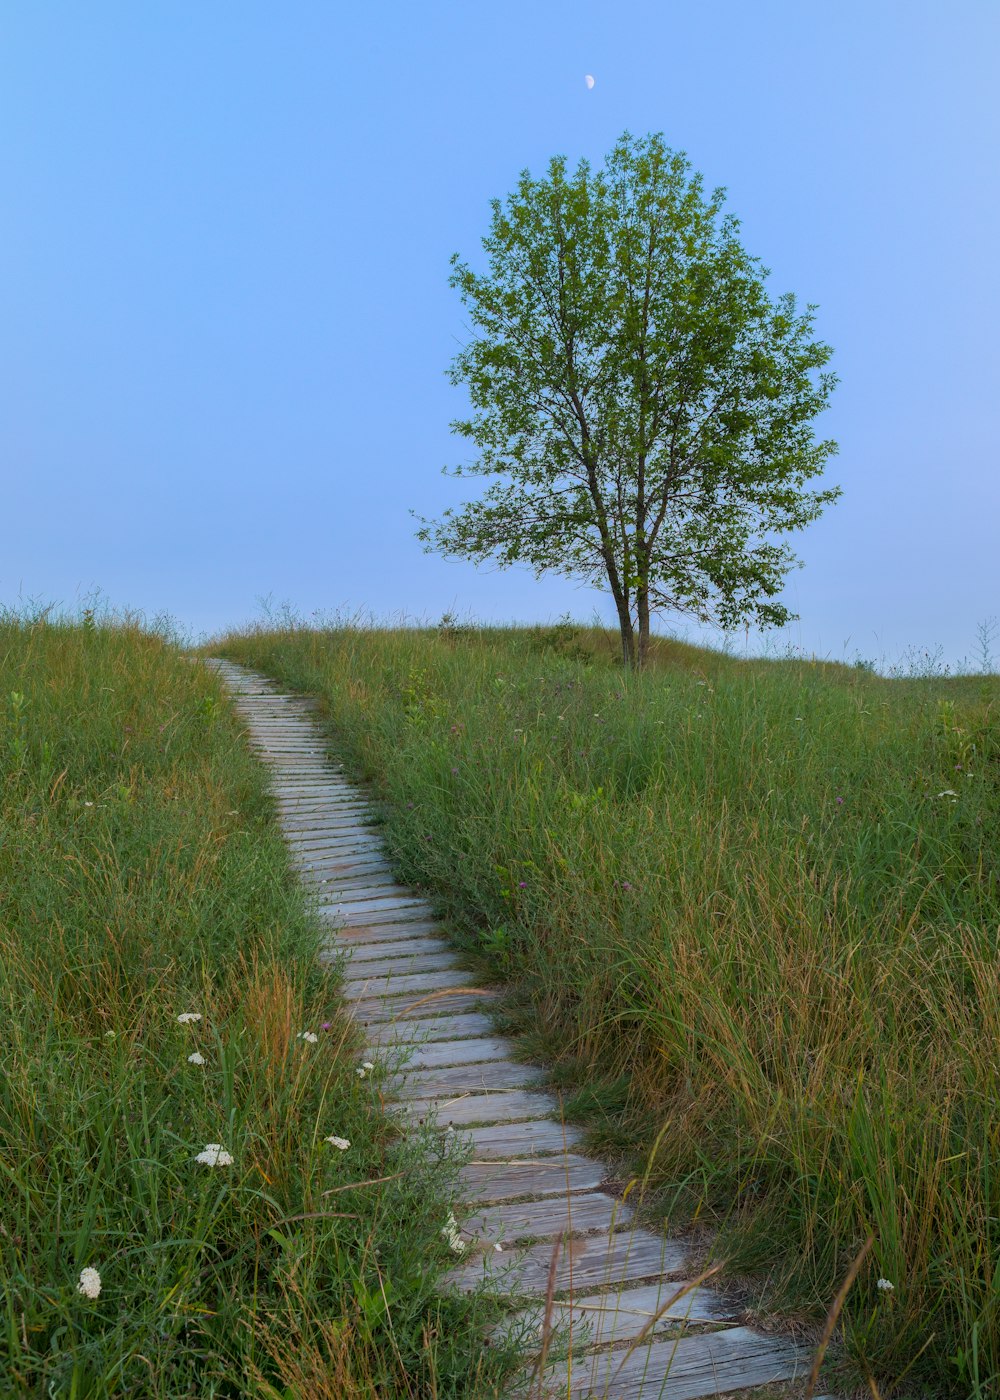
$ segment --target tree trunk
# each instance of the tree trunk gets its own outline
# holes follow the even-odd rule
[[[650,619],[648,586],[644,582],[639,585],[637,593],[637,611],[639,632],[638,639],[638,650],[637,663],[638,669],[643,669],[647,663],[650,643]]]
[[[633,670],[636,665],[636,651],[634,630],[627,604],[618,603],[618,613],[621,639],[623,664],[626,670]]]

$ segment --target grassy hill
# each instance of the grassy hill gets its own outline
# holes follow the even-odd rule
[[[858,1373],[905,1393],[986,1397],[1000,1384],[1000,1053],[1000,681],[995,677],[883,679],[863,668],[793,661],[746,661],[661,640],[648,672],[627,677],[614,665],[615,638],[568,624],[546,629],[256,630],[227,638],[224,653],[323,697],[339,750],[385,799],[386,839],[404,879],[433,889],[458,938],[514,989],[508,1015],[529,1032],[603,1146],[646,1170],[673,1222],[712,1222],[733,1274],[768,1270],[761,1307],[821,1316],[869,1233],[874,1241],[844,1308],[844,1336]]]

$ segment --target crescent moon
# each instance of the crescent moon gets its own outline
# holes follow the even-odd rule
[[[588,73],[585,77],[585,83],[588,89],[593,89],[595,82],[594,76]]]

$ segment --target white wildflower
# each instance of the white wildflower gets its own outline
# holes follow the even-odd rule
[[[345,1151],[349,1149],[350,1145],[350,1141],[344,1138],[333,1135],[329,1135],[325,1140],[341,1151]]]
[[[310,1031],[305,1031],[298,1034],[297,1038],[311,1044],[318,1042],[318,1036],[314,1033]]]
[[[461,1237],[453,1212],[449,1211],[447,1222],[441,1231],[442,1236],[446,1239],[451,1249],[457,1253],[463,1252],[466,1247],[465,1242]]]
[[[190,1024],[199,1022],[203,1019],[201,1013],[193,1012],[186,1012],[177,1016],[178,1023],[183,1024]]]
[[[894,1286],[892,1282],[884,1278],[879,1278],[876,1285],[879,1290],[886,1293],[894,1291]]]
[[[102,1284],[99,1272],[94,1267],[85,1267],[80,1273],[77,1291],[89,1299],[96,1299],[101,1292]]]
[[[501,1243],[497,1242],[494,1246],[495,1252],[502,1253],[502,1247]]]
[[[948,789],[938,793],[936,797],[941,798],[948,797],[953,798],[957,798],[958,794],[953,790]]]
[[[234,1160],[232,1156],[221,1144],[215,1143],[206,1144],[205,1149],[195,1157],[195,1161],[210,1166],[225,1166],[232,1165]]]
[[[369,1061],[363,1061],[362,1064],[362,1068],[367,1071],[373,1071],[376,1067],[374,1063]]]
[[[356,1071],[357,1076],[363,1080],[366,1076],[366,1070],[362,1067],[358,1067]]]
[[[86,807],[93,807],[94,803],[91,801],[84,801],[83,805]],[[92,1270],[88,1272],[93,1272]]]
[[[116,1031],[112,1029],[104,1032],[104,1039],[116,1039]]]
[[[200,1053],[195,1052],[187,1057],[188,1063],[200,1066],[205,1064],[205,1059]]]

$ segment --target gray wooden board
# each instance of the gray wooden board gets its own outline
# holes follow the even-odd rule
[[[683,1281],[661,1280],[654,1283],[619,1289],[613,1286],[604,1292],[574,1296],[572,1300],[554,1304],[550,1318],[550,1326],[586,1330],[591,1345],[610,1344],[638,1336],[646,1326],[653,1324],[651,1335],[680,1321],[715,1323],[730,1321],[741,1309],[728,1304],[722,1295],[704,1287],[690,1288],[674,1301],[670,1302],[685,1286]],[[528,1316],[523,1312],[515,1318]]]
[[[686,1250],[682,1244],[636,1228],[611,1235],[588,1236],[564,1241],[557,1246],[547,1243],[529,1247],[515,1256],[490,1251],[446,1275],[444,1282],[462,1292],[472,1291],[486,1277],[504,1274],[506,1288],[545,1293],[549,1283],[553,1249],[559,1248],[555,1271],[555,1292],[560,1293],[572,1289],[599,1288],[608,1284],[653,1277],[667,1273],[677,1274],[684,1266]]]
[[[358,968],[362,962],[385,958],[405,959],[424,954],[450,952],[449,946],[442,938],[428,935],[404,939],[395,939],[378,942],[362,942],[350,944],[346,938],[340,941],[340,946],[350,955],[351,965]]]
[[[349,870],[370,872],[382,872],[392,875],[392,868],[384,858],[377,854],[364,857],[363,861],[336,860],[316,862],[308,872],[301,872],[301,878],[308,883],[325,884],[341,877],[342,873]]]
[[[426,922],[433,912],[425,901],[416,901],[412,904],[404,907],[379,910],[374,909],[357,913],[343,913],[334,915],[322,906],[317,917],[320,922],[332,923],[341,928],[348,934],[354,928],[370,928],[378,924],[403,923],[410,921]]]
[[[643,1344],[625,1359],[620,1351],[601,1352],[574,1361],[571,1381],[564,1366],[545,1378],[558,1387],[558,1395],[578,1400],[593,1396],[607,1396],[609,1400],[693,1400],[751,1386],[806,1378],[812,1364],[812,1354],[807,1348],[781,1337],[760,1335],[746,1328],[731,1328],[724,1331]]]
[[[365,978],[350,978],[344,982],[343,990],[345,997],[359,1000],[372,999],[384,994],[401,995],[405,993],[410,994],[415,998],[428,993],[448,988],[464,989],[462,975],[448,971],[440,971],[411,975],[403,974]]]
[[[286,840],[293,845],[328,835],[332,832],[370,829],[373,825],[371,809],[350,809],[333,811],[329,809],[314,809],[310,813],[282,818],[281,824]]]
[[[344,840],[354,833],[360,831],[367,835],[376,829],[374,824],[362,822],[356,818],[345,819],[341,824],[336,818],[328,822],[320,815],[312,814],[309,827],[298,830],[290,836],[283,831],[290,843],[295,849],[303,841],[315,841],[321,837],[327,840]]]
[[[405,887],[388,882],[382,885],[362,884],[353,889],[347,889],[343,896],[336,899],[336,906],[348,908],[354,903],[361,903],[374,900],[385,899],[400,900],[399,891]],[[321,906],[324,912],[328,912],[334,901],[326,900]]]
[[[294,808],[317,802],[357,801],[343,786],[326,781],[313,781],[304,777],[294,780],[290,777],[273,777],[270,786],[271,792],[282,808]]]
[[[313,807],[320,806],[331,811],[340,811],[356,809],[372,810],[374,805],[368,798],[352,792],[333,789],[327,784],[323,784],[302,772],[293,779],[289,774],[272,777],[271,792],[283,815],[293,818],[307,816]]]
[[[488,1004],[493,994],[489,992],[461,991],[421,999],[410,995],[347,1002],[344,1013],[363,1025],[405,1025],[415,1018],[429,1017],[434,1014],[447,1015],[476,1010]]]
[[[436,1041],[423,1044],[415,1044],[397,1040],[393,1042],[406,1052],[405,1069],[410,1070],[444,1067],[502,1060],[510,1057],[511,1045],[508,1040],[494,1037]]]
[[[381,839],[372,833],[352,833],[339,836],[327,835],[323,841],[312,844],[306,849],[297,848],[291,851],[292,863],[295,867],[312,866],[326,861],[364,852],[383,854]]]
[[[367,875],[375,874],[381,880],[386,874],[393,875],[393,867],[383,852],[372,850],[355,855],[335,856],[311,862],[312,869],[300,873],[301,878],[330,882],[335,879],[344,879],[354,882],[361,880]]]
[[[630,1222],[633,1212],[629,1205],[598,1190],[562,1197],[556,1200],[528,1201],[490,1206],[464,1215],[459,1221],[462,1232],[490,1243],[499,1240],[509,1242],[550,1237],[566,1232],[583,1233],[602,1230],[606,1235]],[[664,1302],[676,1285],[659,1285],[668,1289],[663,1295]]]
[[[441,925],[436,918],[399,918],[394,922],[388,918],[382,924],[354,924],[349,928],[345,928],[335,917],[330,920],[317,916],[321,922],[337,930],[345,943],[353,947],[364,942],[388,942],[395,938],[415,938],[423,934],[434,934],[441,935]]]
[[[356,919],[369,915],[393,914],[401,910],[418,908],[426,914],[433,912],[427,901],[419,896],[407,893],[403,895],[382,895],[359,898],[346,897],[342,900],[322,904],[319,911],[328,917],[337,917],[344,916]]]
[[[343,802],[321,795],[314,797],[302,796],[294,799],[275,796],[275,805],[277,809],[279,821],[283,828],[308,824],[325,815],[330,815],[336,817],[361,813],[370,813],[374,810],[369,806],[360,807],[356,804]]]
[[[307,816],[317,806],[337,812],[359,808],[372,811],[373,803],[359,794],[334,787],[305,773],[291,774],[287,772],[281,775],[274,774],[271,779],[270,790],[283,815],[294,818]]]
[[[554,1096],[540,1090],[500,1090],[473,1094],[466,1093],[456,1096],[445,1093],[436,1097],[407,1100],[391,1107],[402,1116],[419,1117],[435,1116],[439,1125],[468,1126],[479,1124],[506,1123],[535,1118],[545,1114],[558,1113],[560,1104]]]
[[[463,1142],[471,1141],[474,1146],[475,1158],[521,1159],[564,1153],[582,1142],[584,1135],[580,1128],[571,1124],[564,1124],[548,1119],[536,1119],[503,1124],[488,1125],[460,1130]]]
[[[461,1168],[458,1174],[458,1187],[461,1198],[470,1203],[494,1203],[526,1197],[561,1197],[569,1193],[593,1190],[602,1184],[607,1168],[594,1159],[569,1154],[558,1159],[544,1159],[524,1165],[485,1161],[472,1163]]]
[[[337,937],[344,946],[350,948],[356,947],[363,943],[385,943],[405,938],[422,936],[429,933],[441,934],[441,925],[435,920],[420,920],[389,921],[373,925],[354,925],[348,930],[335,921],[329,921],[337,930]]]
[[[398,1080],[399,1087],[407,1097],[428,1098],[442,1093],[479,1092],[485,1089],[513,1089],[539,1083],[545,1079],[545,1072],[536,1066],[520,1064],[510,1061],[494,1061],[472,1066],[456,1066],[442,1069],[403,1071]]]
[[[360,814],[352,811],[343,813],[331,812],[325,807],[312,807],[298,812],[294,815],[279,813],[279,825],[290,843],[306,840],[319,834],[328,836],[335,831],[339,832],[359,827],[366,828],[375,828],[378,824],[372,820],[370,808]]]
[[[320,809],[311,809],[309,813],[292,818],[279,817],[279,826],[291,846],[315,838],[319,835],[328,836],[335,833],[342,834],[355,829],[378,830],[378,823],[372,819],[370,811],[362,813],[331,814]]]
[[[312,887],[311,891],[317,902],[324,902],[321,897],[325,895],[334,898],[339,898],[341,892],[350,892],[363,891],[367,893],[376,893],[387,888],[398,888],[391,871],[369,873],[365,876],[349,877],[327,877],[318,881],[303,880],[303,884],[310,883]]]
[[[332,859],[342,859],[353,854],[384,854],[381,840],[375,835],[359,836],[338,839],[328,838],[326,842],[308,849],[291,853],[291,863],[294,868],[308,870],[321,865]]]
[[[363,976],[372,977],[396,975],[402,972],[412,975],[420,972],[452,969],[457,977],[461,976],[455,955],[450,949],[406,957],[395,956],[360,962],[351,955],[346,968],[347,974],[353,977]]]
[[[404,1022],[381,1023],[373,1026],[369,1039],[376,1044],[392,1044],[402,1042],[430,1042],[488,1035],[493,1031],[492,1019],[482,1013],[470,1012],[465,1014],[417,1017]]]

